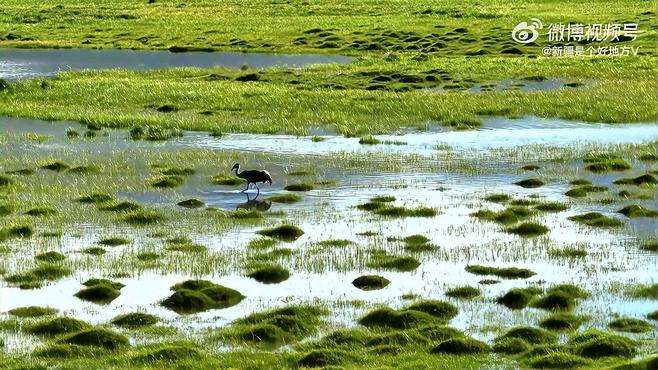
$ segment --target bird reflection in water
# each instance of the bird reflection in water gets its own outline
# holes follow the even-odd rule
[[[236,206],[236,210],[241,209],[248,210],[252,210],[254,209],[263,212],[269,210],[271,207],[272,201],[267,201],[261,198],[258,198],[258,195],[252,199],[250,198],[248,193],[245,194],[247,201],[243,203],[241,203]]]

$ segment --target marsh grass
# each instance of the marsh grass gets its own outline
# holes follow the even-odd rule
[[[588,213],[582,214],[569,217],[568,219],[588,226],[594,227],[609,228],[620,227],[624,225],[623,221],[610,217],[609,217],[597,212],[590,212]]]

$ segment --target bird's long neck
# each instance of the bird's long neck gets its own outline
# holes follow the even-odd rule
[[[238,166],[234,168],[236,176],[241,177],[240,167],[238,164]]]

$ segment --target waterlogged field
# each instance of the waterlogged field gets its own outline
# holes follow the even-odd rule
[[[542,121],[529,116],[515,121],[486,120],[482,130],[467,132],[445,131],[399,135],[394,141],[375,136],[370,142],[327,135],[303,138],[279,137],[301,151],[234,150],[248,135],[218,137],[202,133],[176,133],[167,140],[152,141],[132,131],[6,118],[2,119],[2,240],[1,334],[5,366],[66,364],[73,367],[212,366],[268,367],[325,366],[491,367],[610,366],[646,359],[655,349],[657,201],[656,126],[625,125],[626,136],[605,132],[615,127]],[[228,171],[236,161],[246,168],[268,168],[276,182],[257,194],[240,192],[244,185]],[[497,134],[530,131],[538,141],[527,139],[495,146]],[[579,146],[554,133],[563,124]],[[425,135],[436,143],[432,148],[421,144]],[[389,151],[406,147],[394,157]]]
[[[658,137],[656,93],[656,4],[640,0],[460,3],[441,1],[168,1],[65,1],[3,0],[0,19],[0,368],[124,369],[129,368],[589,368],[654,369],[657,363],[658,303]],[[577,43],[576,47],[633,48],[630,56],[544,57],[543,48],[557,45],[543,36],[526,45],[510,38],[514,25],[536,18],[549,23],[638,24],[637,37]],[[244,169],[268,169],[274,182],[243,193],[246,183],[230,170],[236,162]]]

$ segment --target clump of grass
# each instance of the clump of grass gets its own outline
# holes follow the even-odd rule
[[[137,260],[144,262],[151,262],[156,260],[162,257],[158,254],[153,252],[141,252],[136,255]]]
[[[297,239],[305,233],[297,226],[285,224],[271,228],[268,228],[257,231],[257,234],[286,241],[293,241]]]
[[[604,186],[588,185],[581,185],[583,186],[578,186],[571,189],[566,192],[565,195],[574,198],[579,198],[586,197],[589,193],[598,192],[603,192],[609,189]]]
[[[42,169],[44,169],[57,172],[61,172],[66,170],[70,168],[70,165],[67,164],[61,161],[54,161],[41,166]]]
[[[200,253],[206,251],[206,247],[202,245],[195,243],[187,237],[175,237],[167,240],[166,243],[167,244],[166,249],[170,251],[184,252],[189,253]]]
[[[201,208],[205,206],[204,202],[200,200],[195,198],[191,198],[191,199],[184,200],[177,203],[178,206],[185,208],[192,209]]]
[[[109,204],[101,206],[99,209],[103,211],[107,211],[119,213],[133,212],[141,210],[141,206],[137,203],[130,201],[120,201]]]
[[[131,140],[163,141],[182,136],[182,132],[178,129],[166,128],[155,126],[145,125],[147,126],[136,126],[130,129],[129,133]],[[159,111],[171,111],[168,104],[159,108],[158,107]]]
[[[366,145],[376,145],[381,143],[381,140],[378,139],[371,135],[366,136],[362,137],[359,140],[359,144]]]
[[[531,346],[525,340],[518,338],[505,338],[507,339],[496,341],[492,348],[495,353],[498,353],[510,355],[522,353],[530,350]]]
[[[406,207],[385,207],[374,209],[375,214],[384,216],[393,217],[435,217],[438,213],[436,209],[427,207],[408,208]]]
[[[291,191],[300,192],[304,192],[308,191],[313,190],[313,185],[308,183],[296,183],[294,184],[289,184],[284,187],[284,190]]]
[[[131,243],[131,240],[124,237],[108,237],[102,239],[98,241],[98,245],[99,244],[107,246],[117,246],[129,244]]]
[[[508,195],[503,193],[497,193],[495,194],[491,194],[487,195],[484,199],[487,201],[497,203],[504,203],[510,200],[512,198]]]
[[[521,224],[517,226],[506,229],[507,232],[521,236],[526,237],[532,237],[541,235],[546,233],[550,230],[547,227],[538,223],[531,222],[527,222]]]
[[[103,255],[107,252],[106,251],[104,248],[98,247],[90,247],[83,249],[82,252],[89,255],[99,256]]]
[[[47,336],[54,336],[64,334],[71,333],[90,328],[90,325],[83,321],[67,317],[59,317],[39,322],[26,328],[26,331],[32,334]]]
[[[522,309],[526,307],[536,295],[542,292],[536,288],[529,287],[531,288],[513,288],[511,289],[503,295],[497,298],[496,302],[505,306],[511,309]]]
[[[62,254],[58,252],[52,251],[48,251],[50,252],[46,252],[36,255],[34,259],[40,262],[54,263],[62,261],[67,258]]]
[[[411,271],[416,269],[421,263],[415,258],[410,256],[398,256],[390,255],[384,252],[383,253],[377,252],[372,255],[370,260],[366,266],[373,268],[379,268],[395,270],[400,271]]]
[[[14,208],[12,205],[6,204],[0,204],[0,217],[8,216],[14,212]]]
[[[161,305],[180,314],[190,314],[205,311],[210,309],[225,308],[238,304],[244,297],[240,292],[205,280],[190,280],[177,284],[171,287],[174,292],[171,296],[162,301]]]
[[[48,316],[56,314],[57,310],[49,307],[31,306],[24,307],[20,307],[7,311],[10,315],[23,318],[32,318],[37,317]]]
[[[572,258],[581,258],[586,257],[588,253],[585,249],[567,247],[561,249],[553,248],[548,250],[548,254],[553,257]]]
[[[568,217],[569,220],[577,222],[588,226],[595,227],[600,227],[604,228],[613,227],[618,227],[623,226],[623,222],[617,219],[609,217],[597,212],[591,212],[587,213]]]
[[[566,293],[562,291],[548,291],[544,296],[540,297],[531,303],[532,307],[548,310],[570,310],[576,305],[575,299],[571,295]]]
[[[372,310],[359,319],[359,324],[369,328],[381,328],[406,329],[420,326],[426,324],[431,324],[437,321],[434,317],[427,313],[415,310],[394,310],[388,307],[383,307]]]
[[[114,197],[108,194],[104,193],[93,193],[83,196],[82,196],[76,199],[77,202],[88,204],[97,204],[106,203],[110,201],[114,200]]]
[[[435,300],[422,300],[412,304],[405,309],[423,312],[431,315],[439,320],[447,322],[458,314],[458,308],[451,303],[443,301]]]
[[[542,202],[535,205],[534,208],[537,210],[545,212],[560,212],[564,211],[568,209],[568,205],[565,204],[560,202]]]
[[[165,217],[159,213],[154,211],[144,210],[139,210],[126,213],[121,219],[122,221],[134,226],[139,226],[150,225],[165,221]]]
[[[288,279],[290,275],[289,271],[285,269],[279,265],[273,264],[269,264],[260,266],[246,275],[251,278],[257,281],[266,284],[276,284],[284,281]]]
[[[47,206],[43,206],[41,207],[37,207],[29,210],[25,212],[25,214],[31,216],[35,217],[48,216],[54,215],[58,213],[58,210],[52,207]]]
[[[591,364],[591,361],[585,358],[566,352],[554,352],[548,354],[531,357],[527,362],[530,367],[535,368],[565,369],[578,368]]]
[[[526,179],[515,182],[515,185],[517,185],[524,188],[536,188],[540,187],[544,185],[544,182],[539,179],[535,178],[528,178],[530,179]]]
[[[578,298],[586,298],[590,295],[588,292],[581,288],[572,284],[568,284],[564,283],[566,284],[561,284],[555,285],[549,288],[548,292],[552,293],[555,292],[560,292],[566,294],[575,299]]]
[[[30,225],[24,224],[12,225],[14,226],[3,227],[0,231],[0,240],[12,238],[28,238],[34,235],[34,228]]]
[[[70,344],[84,346],[91,346],[104,348],[108,350],[115,350],[120,348],[129,346],[129,342],[128,338],[107,329],[101,328],[91,328],[71,335],[61,340],[60,342]]]
[[[397,199],[393,196],[387,195],[379,195],[381,196],[376,196],[370,199],[371,202],[384,203],[393,202]]]
[[[56,359],[59,360],[63,359],[86,358],[92,358],[106,354],[104,349],[83,346],[66,344],[53,344],[34,352],[34,356],[42,358]]]
[[[478,275],[492,275],[503,278],[510,279],[518,279],[520,278],[525,279],[534,276],[536,273],[528,269],[513,267],[508,267],[502,268],[479,265],[467,265],[465,269],[468,272]]]
[[[5,187],[10,185],[13,184],[13,180],[10,178],[9,177],[0,175],[0,187]]]
[[[353,243],[351,240],[343,239],[327,239],[329,240],[324,240],[319,242],[318,244],[324,247],[328,247],[341,248],[345,247]]]
[[[654,252],[658,252],[658,240],[651,240],[643,242],[643,243],[640,248],[641,249],[647,251]]]
[[[356,288],[367,291],[374,290],[382,289],[390,284],[390,280],[378,275],[363,275],[353,280],[352,283]]]
[[[75,296],[81,299],[100,304],[106,304],[111,302],[120,295],[120,289],[124,286],[122,284],[103,279],[90,279],[84,283],[85,287],[75,294]]]
[[[582,324],[583,320],[582,316],[578,316],[568,313],[554,313],[540,321],[539,325],[543,328],[551,330],[576,330]]]
[[[211,178],[211,182],[216,185],[232,186],[236,186],[244,183],[245,181],[246,180],[233,176],[228,176],[223,174],[219,174],[217,175],[216,175]]]
[[[150,186],[158,188],[172,188],[177,187],[183,184],[184,178],[180,176],[174,175],[168,176],[162,176],[154,179],[150,181]]]
[[[476,212],[471,215],[473,216],[482,219],[496,222],[502,224],[512,224],[527,218],[535,213],[528,208],[524,206],[510,206],[498,212],[494,212],[489,210],[481,210]]]
[[[461,338],[452,338],[442,342],[430,350],[430,353],[437,354],[471,355],[489,352],[490,350],[489,346],[486,343],[467,337]]]
[[[114,325],[125,328],[132,329],[155,325],[159,320],[156,316],[149,314],[141,312],[133,312],[118,316],[112,319],[111,322]]]
[[[608,327],[614,330],[623,332],[636,333],[642,333],[647,332],[653,330],[653,326],[649,323],[643,320],[629,317],[621,317],[611,321],[608,325]]]
[[[275,347],[294,342],[300,340],[313,333],[321,323],[321,317],[327,313],[326,311],[317,307],[308,305],[292,305],[252,314],[242,319],[236,320],[231,327],[224,329],[220,334],[227,339],[236,340],[242,343],[246,342],[260,346]]]
[[[49,263],[42,263],[32,269],[22,273],[10,275],[5,277],[5,281],[12,284],[17,284],[24,289],[30,289],[38,287],[45,281],[55,281],[71,274],[71,270],[65,267]]]
[[[654,299],[658,299],[658,283],[649,285],[647,284],[637,284],[629,288],[627,294],[634,298],[643,298],[647,299],[650,298]]]
[[[648,313],[646,317],[651,320],[658,321],[658,310],[656,310],[649,313]]]
[[[554,334],[546,330],[538,328],[526,326],[518,326],[510,329],[505,333],[494,340],[497,342],[511,338],[516,338],[521,339],[532,345],[536,345],[553,344],[557,342],[557,336]]]
[[[650,184],[657,184],[658,180],[653,175],[649,174],[645,174],[632,178],[621,178],[614,181],[613,183],[619,185],[634,185],[638,186]]]
[[[260,211],[256,209],[237,209],[237,210],[229,212],[228,215],[229,217],[234,219],[249,220],[259,219],[263,218],[263,213]]]
[[[641,205],[629,205],[617,211],[617,213],[623,214],[625,216],[630,218],[643,217],[658,217],[658,211],[645,207]]]
[[[591,329],[576,335],[569,340],[569,344],[573,347],[573,352],[578,355],[589,358],[620,357],[631,358],[635,356],[637,352],[637,343],[629,338],[604,332],[597,330]]]
[[[249,241],[247,247],[251,249],[266,249],[275,246],[278,242],[277,240],[269,238],[257,238],[259,239],[254,239]]]
[[[161,168],[161,173],[166,176],[190,176],[196,173],[196,172],[193,168],[183,167],[167,167],[162,169]]]
[[[302,198],[302,197],[296,194],[279,194],[277,195],[273,195],[268,197],[267,200],[276,203],[286,203],[286,204],[299,202]]]
[[[612,171],[623,171],[631,169],[633,167],[618,155],[609,153],[588,153],[582,161],[586,164],[585,168],[591,172],[602,173]]]
[[[474,287],[468,286],[462,286],[460,287],[452,288],[446,291],[445,295],[449,297],[455,298],[466,299],[471,299],[481,295],[480,289]]]
[[[346,351],[333,349],[332,350],[326,349],[316,349],[304,354],[297,362],[298,367],[313,368],[324,368],[337,366],[346,362],[352,361],[354,356],[350,353]]]

